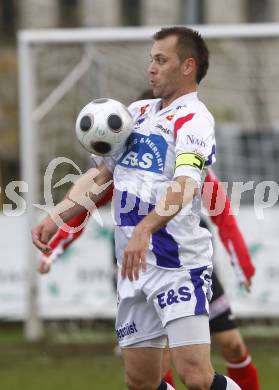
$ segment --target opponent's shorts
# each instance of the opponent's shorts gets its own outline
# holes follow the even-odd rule
[[[215,333],[233,329],[237,328],[234,315],[231,310],[229,301],[227,295],[226,295],[222,286],[215,272],[212,272],[212,290],[213,294],[212,299],[209,306],[209,318],[210,332]]]
[[[194,269],[188,270],[182,267],[176,270],[171,270],[159,268],[148,264],[146,272],[141,272],[139,280],[130,282],[128,278],[123,279],[119,271],[117,296],[118,300],[118,308],[116,320],[116,334],[121,347],[129,346],[146,340],[155,339],[161,336],[167,335],[166,325],[172,321],[179,318],[193,316],[208,316],[209,308],[209,301],[211,298],[211,280],[212,266],[210,265]]]

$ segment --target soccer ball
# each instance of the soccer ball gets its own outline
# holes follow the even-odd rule
[[[91,101],[83,108],[78,115],[76,122],[76,135],[79,141],[84,148],[91,153],[102,156],[110,156],[121,151],[124,147],[125,143],[131,132],[133,127],[133,119],[127,108],[120,102],[112,99],[102,98]]]

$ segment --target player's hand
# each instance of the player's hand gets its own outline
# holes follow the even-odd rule
[[[50,271],[52,262],[51,257],[50,257],[43,255],[42,255],[40,259],[40,260],[38,268],[38,272],[42,274],[48,273]]]
[[[52,251],[51,247],[47,244],[58,229],[58,227],[54,221],[49,217],[44,220],[40,224],[35,226],[32,230],[32,241],[33,243],[41,252],[46,253],[51,253]]]
[[[140,230],[136,227],[130,240],[129,240],[124,252],[121,274],[123,278],[128,277],[130,281],[138,280],[139,276],[139,270],[146,271],[147,267],[146,256],[149,244],[150,237],[150,233],[146,231]]]
[[[252,283],[251,279],[245,279],[247,280],[243,281],[240,283],[241,287],[243,287],[249,294],[251,291],[251,287]]]

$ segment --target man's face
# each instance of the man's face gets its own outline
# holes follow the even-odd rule
[[[155,98],[172,99],[173,95],[176,99],[179,90],[183,88],[185,82],[184,71],[185,67],[183,62],[179,59],[177,52],[177,36],[170,36],[156,41],[155,41],[151,49],[150,57],[151,57],[150,64],[148,68],[150,83]]]

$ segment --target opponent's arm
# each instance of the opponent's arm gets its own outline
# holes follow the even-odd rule
[[[146,269],[146,255],[151,234],[155,232],[163,226],[164,226],[182,210],[187,204],[191,202],[197,190],[197,183],[192,178],[184,176],[178,176],[166,190],[166,195],[158,202],[153,211],[152,211],[136,226],[124,252],[124,257],[122,265],[122,276],[124,277],[128,276],[129,280],[138,279],[140,266],[144,272]]]
[[[32,229],[32,239],[35,246],[43,252],[51,252],[51,248],[48,243],[55,233],[63,224],[79,214],[86,211],[92,212],[95,207],[96,202],[100,199],[109,187],[111,183],[112,175],[111,171],[107,168],[105,164],[101,164],[97,170],[96,168],[90,169],[83,175],[79,178],[61,202],[57,204],[48,217],[44,219],[41,223]]]
[[[212,222],[217,226],[219,235],[222,242],[231,258],[231,262],[236,275],[241,283],[243,283],[248,290],[251,283],[251,279],[255,272],[255,269],[250,256],[246,243],[237,223],[237,221],[232,212],[230,201],[224,189],[212,170],[209,170],[205,180],[205,184],[203,190],[203,203],[209,212],[216,209],[221,211],[216,215],[210,215]],[[213,184],[213,189],[210,185],[210,191],[207,190],[207,183]]]
[[[81,235],[83,231],[88,218],[90,214],[88,211],[84,211],[73,218],[67,222],[67,227],[72,227],[75,229],[65,229],[64,225],[59,229],[49,242],[48,244],[52,251],[41,255],[39,263],[38,270],[41,273],[47,273],[50,271],[52,263],[59,258],[70,245]],[[77,230],[74,228],[81,227]]]

